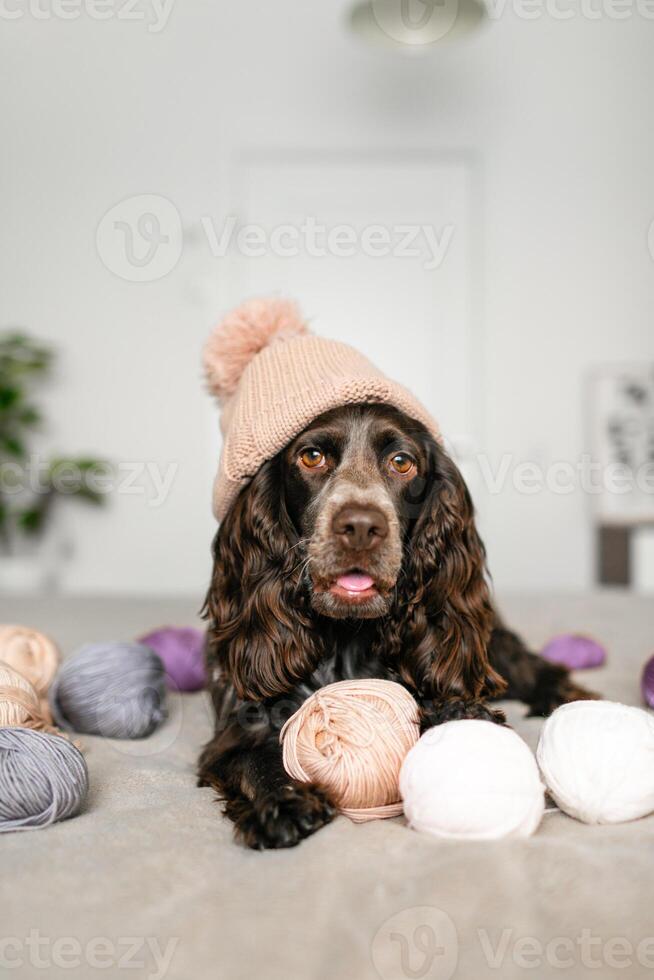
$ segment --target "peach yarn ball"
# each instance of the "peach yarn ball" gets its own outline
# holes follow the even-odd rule
[[[311,782],[323,788],[345,816],[356,822],[396,816],[403,812],[399,789],[399,773],[405,756],[419,738],[419,720],[417,704],[407,690],[397,683],[378,679],[338,681],[312,694],[286,723],[280,734],[285,769],[291,777],[303,782]]]
[[[33,685],[23,676],[6,663],[0,661],[0,727],[22,727],[45,731],[53,731],[50,725],[51,718],[44,713],[43,705]]]
[[[13,668],[30,682],[40,697],[45,696],[58,668],[60,661],[60,653],[53,641],[43,634],[27,627],[16,625],[2,625],[0,629],[0,659]]]

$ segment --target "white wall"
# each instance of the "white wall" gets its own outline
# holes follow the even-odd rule
[[[289,0],[255,4],[177,2],[163,31],[150,33],[145,21],[37,19],[31,14],[0,23],[0,196],[1,325],[20,324],[50,339],[61,351],[59,378],[45,395],[52,416],[51,435],[55,449],[99,452],[113,459],[177,465],[176,477],[165,505],[154,509],[143,496],[116,494],[105,514],[67,508],[77,550],[65,576],[68,590],[202,593],[208,575],[209,497],[217,442],[214,411],[200,389],[198,362],[202,340],[228,294],[227,262],[213,259],[202,241],[199,218],[211,214],[218,226],[233,204],[235,163],[248,148],[424,150],[466,152],[476,160],[482,189],[472,219],[479,259],[476,289],[484,448],[496,462],[505,453],[536,462],[577,459],[585,447],[582,383],[589,365],[604,361],[654,359],[654,264],[646,243],[654,212],[654,129],[651,116],[654,22],[635,13],[627,19],[522,19],[509,9],[478,36],[417,59],[367,49],[348,36],[336,6]],[[509,488],[479,500],[494,578],[499,588],[575,590],[592,583],[592,542],[585,495],[519,494]],[[135,194],[161,194],[176,204],[188,241],[178,266],[154,283],[127,282],[107,271],[94,248],[97,224],[110,206]]]

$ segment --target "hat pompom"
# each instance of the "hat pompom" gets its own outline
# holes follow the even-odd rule
[[[215,329],[206,344],[203,359],[205,373],[210,390],[221,401],[233,394],[248,363],[264,348],[273,343],[286,341],[309,332],[295,303],[286,299],[268,298],[247,301],[229,313]]]

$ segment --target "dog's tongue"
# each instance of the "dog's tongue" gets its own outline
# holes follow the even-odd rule
[[[368,575],[361,573],[350,573],[341,576],[336,580],[336,584],[347,591],[352,592],[361,592],[371,588],[374,584],[374,580]]]

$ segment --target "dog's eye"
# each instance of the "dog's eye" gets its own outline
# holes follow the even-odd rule
[[[406,475],[412,471],[415,467],[415,463],[412,457],[405,453],[398,453],[390,457],[389,464],[393,471],[402,475]]]
[[[300,456],[300,460],[303,466],[312,469],[322,466],[325,462],[325,455],[319,450],[314,448],[310,448],[303,451]]]

